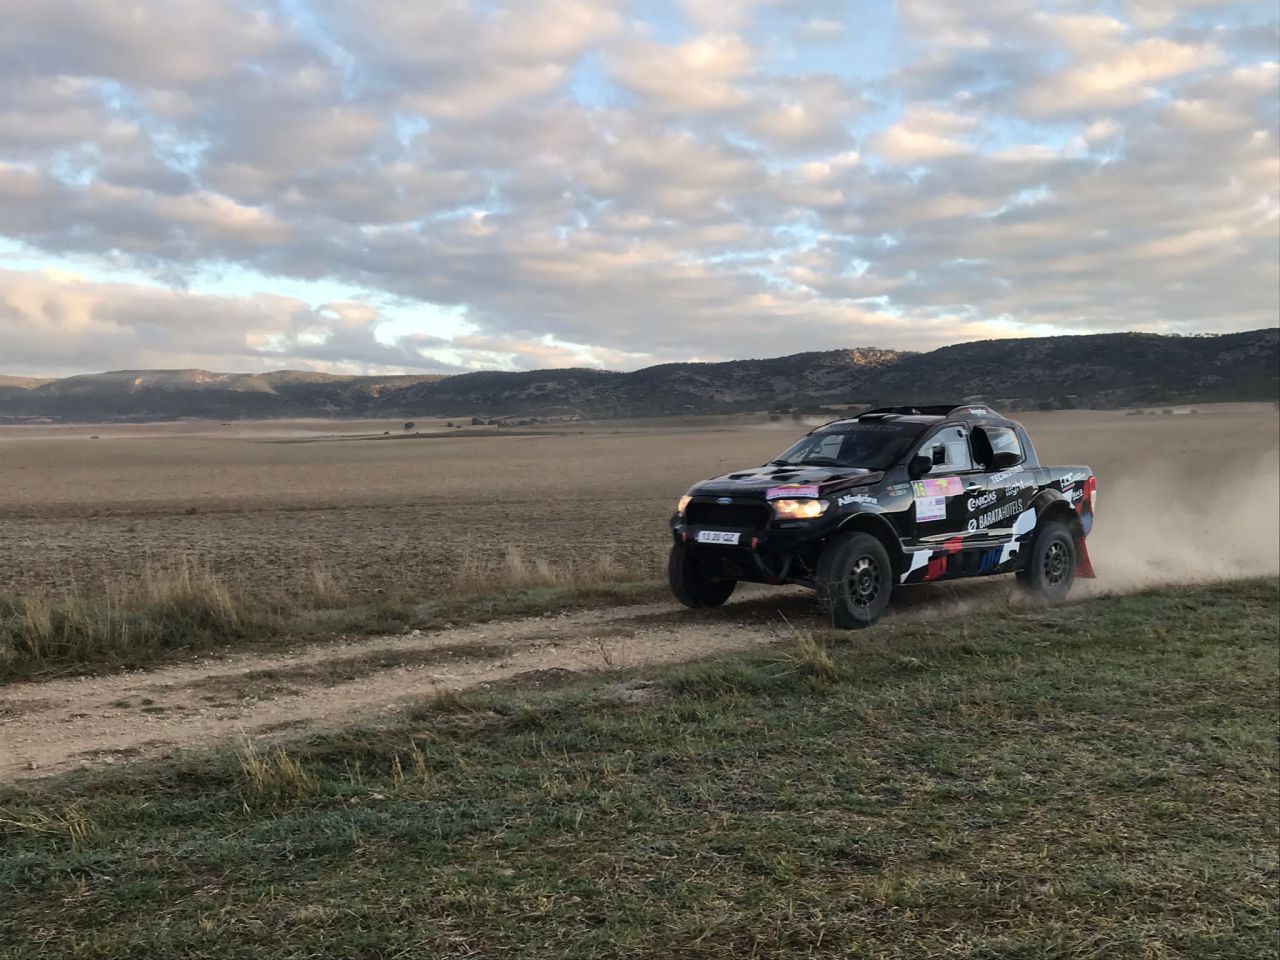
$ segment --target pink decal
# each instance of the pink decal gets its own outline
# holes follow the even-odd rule
[[[918,497],[949,496],[957,495],[963,492],[963,485],[960,478],[952,476],[940,478],[927,478],[912,483],[914,495]]]
[[[766,500],[795,497],[817,497],[819,493],[819,486],[815,484],[792,484],[769,488],[766,492]]]

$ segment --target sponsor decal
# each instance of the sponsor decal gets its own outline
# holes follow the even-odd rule
[[[987,551],[982,555],[977,572],[980,574],[989,572],[1000,565],[1003,547],[997,547]]]
[[[766,500],[799,497],[818,497],[820,487],[816,484],[789,484],[770,488],[766,492]]]
[[[912,488],[916,497],[941,497],[956,495],[963,492],[963,484],[958,476],[939,478],[928,478],[912,482]]]
[[[948,556],[945,555],[931,560],[928,564],[926,572],[923,579],[926,581],[934,580],[942,576],[946,573],[948,562]]]
[[[732,504],[733,501],[731,497],[718,497],[716,503],[723,505],[727,505]]]
[[[931,552],[927,550],[921,550],[910,553],[910,562],[908,568],[900,577],[900,582],[906,582],[910,576],[928,564]]]
[[[917,522],[929,522],[944,519],[946,515],[946,496],[930,496],[928,497],[917,497],[915,501],[916,515]]]
[[[1034,508],[1028,508],[1019,515],[1013,525],[1013,538],[1007,543],[1002,546],[999,561],[1000,566],[1007,563],[1018,555],[1021,538],[1024,538],[1033,531],[1036,525],[1036,514]]]
[[[996,502],[999,495],[993,490],[978,496],[969,498],[966,505],[968,512],[972,513],[987,507]]]
[[[986,528],[1023,511],[1024,505],[1020,499],[1003,505],[969,520],[967,527],[970,532]]]
[[[990,476],[990,482],[994,485],[1000,484],[1022,472],[1021,467],[995,473]]]
[[[1062,482],[1065,484],[1070,484],[1087,479],[1089,475],[1086,471],[1073,471],[1063,475]]]
[[[892,484],[887,489],[887,493],[891,496],[897,496],[909,493],[911,492],[911,484]]]
[[[837,501],[838,506],[846,506],[856,503],[868,505],[878,505],[878,501],[875,497],[865,494],[855,494],[851,493],[840,497]]]

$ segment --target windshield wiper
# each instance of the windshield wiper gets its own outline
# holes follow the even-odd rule
[[[840,462],[834,458],[824,457],[817,457],[813,458],[806,458],[797,462],[801,465],[841,466]]]
[[[792,465],[790,461],[780,458],[769,461],[767,465],[774,465],[787,466]]]

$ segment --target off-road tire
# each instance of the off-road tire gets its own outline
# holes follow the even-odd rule
[[[1051,521],[1041,526],[1030,546],[1028,565],[1017,573],[1017,581],[1033,598],[1048,603],[1060,601],[1068,595],[1074,581],[1078,556],[1078,549],[1072,530],[1066,525],[1057,521]]]
[[[690,608],[703,609],[719,607],[726,602],[735,589],[737,581],[729,579],[717,579],[706,576],[689,547],[683,544],[674,544],[669,557],[668,576],[672,592],[679,602]]]
[[[819,602],[835,627],[845,629],[861,628],[874,624],[887,608],[893,585],[893,570],[891,560],[884,546],[876,537],[863,533],[851,533],[833,540],[819,558],[816,571]]]

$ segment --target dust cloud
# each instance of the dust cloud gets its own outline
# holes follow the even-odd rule
[[[1276,575],[1280,570],[1280,447],[1253,457],[1238,457],[1219,463],[1183,459],[1157,461],[1099,476],[1097,515],[1088,544],[1098,579],[1091,587],[1110,592],[1163,584],[1199,582],[1250,576]]]

